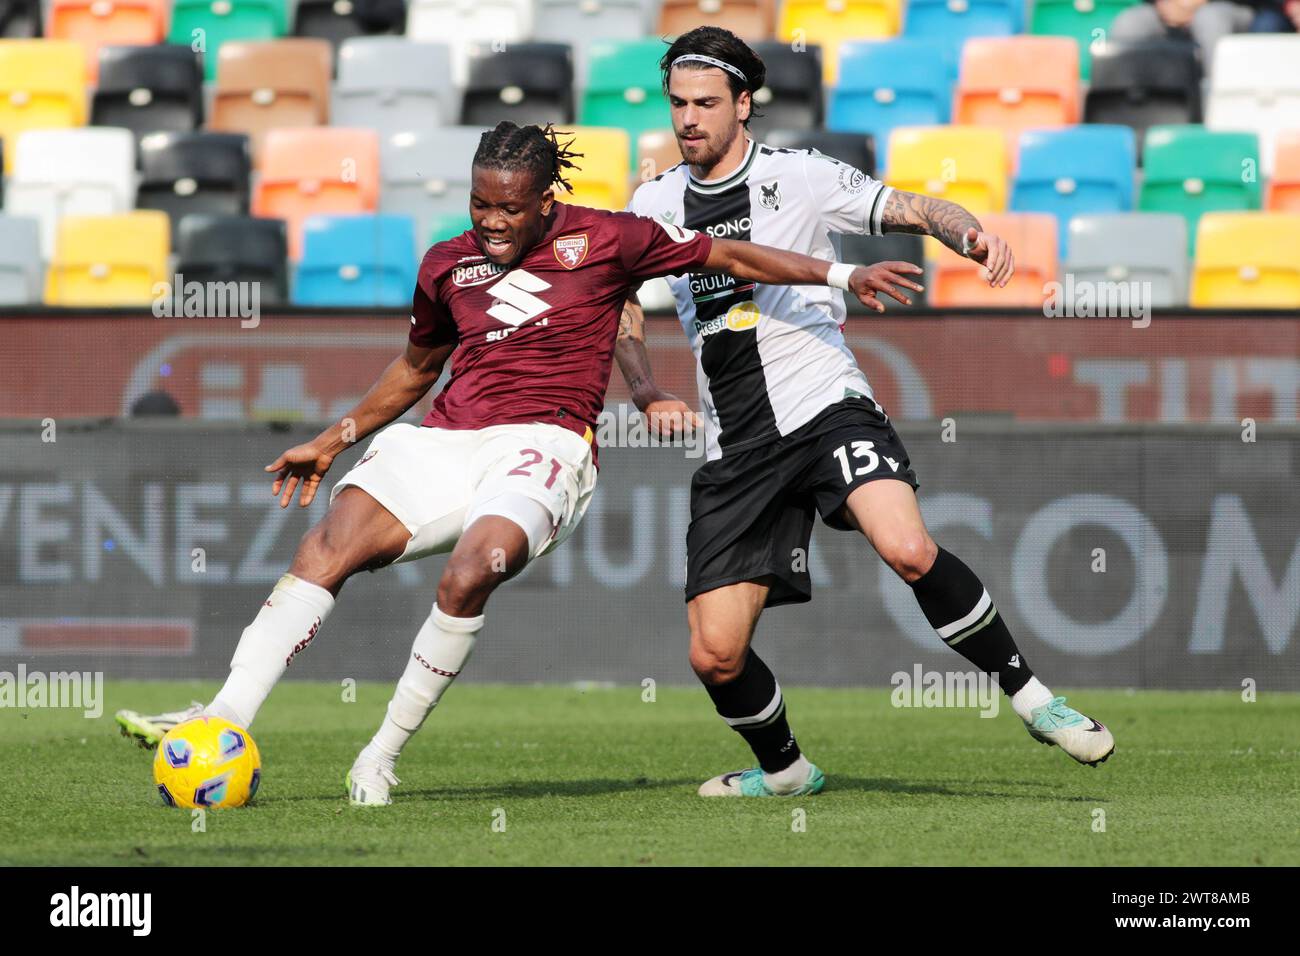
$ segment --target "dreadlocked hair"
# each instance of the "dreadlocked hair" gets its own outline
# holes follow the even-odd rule
[[[531,125],[522,127],[508,121],[502,121],[493,129],[483,134],[473,160],[474,166],[492,169],[531,171],[542,189],[557,184],[571,192],[571,185],[564,177],[564,170],[581,168],[571,161],[584,155],[570,150],[575,140],[571,133],[557,132],[549,122],[543,127]],[[568,141],[560,142],[560,136],[569,136]]]

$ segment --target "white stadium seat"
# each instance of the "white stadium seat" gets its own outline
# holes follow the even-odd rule
[[[1300,35],[1264,34],[1238,34],[1224,38],[1216,46],[1206,118],[1206,127],[1217,130],[1251,131],[1259,135],[1263,177],[1271,175],[1277,133],[1283,129],[1300,128]]]

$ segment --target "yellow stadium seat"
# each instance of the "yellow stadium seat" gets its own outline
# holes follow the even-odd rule
[[[26,130],[75,127],[85,125],[87,92],[85,51],[78,42],[41,39],[0,40],[0,141],[14,143],[18,135]],[[12,172],[14,150],[9,148],[6,152],[5,173]]]
[[[579,170],[567,170],[562,174],[571,184],[574,190],[570,193],[556,187],[556,198],[561,201],[600,209],[625,210],[629,198],[628,185],[631,145],[627,132],[621,129],[598,127],[569,127],[575,138],[572,149],[584,155],[574,161],[583,168]]]
[[[59,222],[55,254],[47,274],[45,301],[47,305],[88,307],[149,306],[155,298],[155,284],[166,281],[170,228],[167,214],[157,211],[139,211],[125,214],[108,216],[68,216]]]
[[[835,85],[838,75],[838,46],[843,41],[894,37],[899,33],[901,20],[901,0],[785,0],[781,7],[777,33],[778,40],[792,43],[819,44],[822,48],[824,77],[827,85]]]
[[[1008,165],[1005,140],[1001,131],[995,128],[952,126],[899,127],[891,132],[887,152],[886,181],[897,188],[941,198],[960,204],[976,214],[1003,211],[1006,205]]]
[[[1206,212],[1199,221],[1190,303],[1195,307],[1287,308],[1300,309],[1300,213],[1266,212]]]
[[[1058,228],[1055,216],[1044,213],[991,213],[980,216],[980,223],[984,230],[1002,237],[1010,245],[1015,261],[1015,273],[1005,287],[992,287],[982,276],[983,265],[947,250],[933,262],[927,291],[930,306],[936,308],[959,307],[1040,307],[1047,297],[1046,284],[1056,281],[1058,268]]]

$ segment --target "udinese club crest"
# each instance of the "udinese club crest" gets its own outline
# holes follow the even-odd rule
[[[760,184],[760,206],[774,211],[779,211],[781,200],[779,189],[779,182],[774,182],[769,186]]]
[[[556,260],[567,269],[575,269],[585,261],[589,247],[587,234],[559,237],[553,241],[553,250]]]

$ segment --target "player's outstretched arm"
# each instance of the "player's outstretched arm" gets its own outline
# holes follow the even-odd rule
[[[314,498],[321,480],[338,454],[358,441],[402,415],[426,393],[438,379],[454,344],[425,349],[407,342],[406,351],[388,366],[377,381],[350,412],[311,441],[288,449],[263,470],[276,473],[272,493],[280,496],[280,507],[288,507],[296,489],[301,483],[300,506],[307,507]]]
[[[912,302],[901,289],[923,292],[923,288],[907,276],[922,274],[922,270],[912,263],[893,261],[877,263],[870,266],[855,266],[823,260],[746,241],[714,239],[704,271],[724,272],[738,278],[774,285],[829,285],[852,292],[866,306],[878,312],[884,312],[884,304],[878,300],[877,293],[883,293],[906,305]]]
[[[1009,245],[1000,237],[984,231],[975,216],[958,204],[928,196],[895,189],[889,196],[881,220],[882,230],[887,233],[909,233],[933,236],[954,251],[984,265],[984,278],[993,286],[1003,287],[1014,273],[1014,259]]]
[[[687,433],[700,425],[698,417],[688,405],[658,387],[654,380],[645,343],[643,310],[635,293],[631,293],[624,305],[616,341],[615,357],[631,393],[634,404],[648,419],[652,433],[664,439]]]

